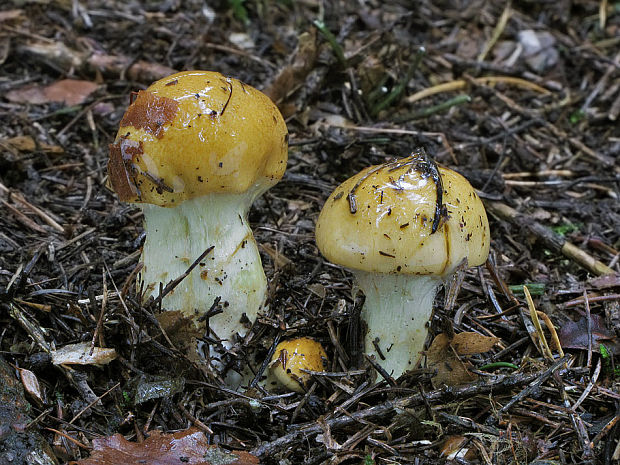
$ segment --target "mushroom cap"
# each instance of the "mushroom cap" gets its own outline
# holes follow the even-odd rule
[[[243,193],[258,184],[258,191],[266,190],[277,182],[284,174],[287,160],[288,134],[285,122],[275,104],[264,94],[241,81],[208,71],[187,71],[174,74],[154,83],[144,91],[140,91],[123,116],[114,144],[110,144],[109,182],[122,201],[151,203],[161,206],[173,206],[187,199],[213,193]]]
[[[303,392],[300,382],[304,385],[310,378],[310,374],[306,373],[300,370],[320,371],[324,371],[327,360],[327,354],[320,343],[308,337],[301,337],[282,341],[276,347],[275,352],[271,360],[270,369],[275,378],[285,387],[296,392]]]
[[[436,165],[415,154],[410,157],[367,168],[343,183],[330,195],[321,212],[316,227],[316,242],[323,255],[332,262],[356,270],[381,273],[395,273],[444,276],[451,273],[465,258],[471,267],[484,263],[488,255],[490,239],[488,221],[480,198],[466,179],[450,169],[438,167],[443,189],[441,214],[437,215],[437,184],[431,168]],[[437,229],[433,233],[434,222]]]

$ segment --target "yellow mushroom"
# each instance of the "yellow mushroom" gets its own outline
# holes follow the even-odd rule
[[[320,343],[308,337],[302,337],[283,341],[277,345],[269,367],[270,371],[273,376],[282,386],[293,391],[299,392],[303,392],[312,375],[303,371],[304,370],[319,372],[324,371],[327,363],[327,354]]]
[[[210,328],[228,349],[237,334],[244,336],[248,329],[239,320],[252,323],[266,300],[266,280],[255,241],[247,221],[247,213],[254,200],[279,181],[285,171],[287,160],[288,132],[282,116],[271,100],[259,91],[241,81],[208,71],[186,71],[166,77],[138,93],[123,117],[114,143],[110,145],[109,183],[122,201],[138,203],[143,211],[147,236],[142,253],[143,268],[140,277],[146,297],[159,295],[159,287],[179,277],[206,251],[211,250],[162,302],[166,310],[178,310],[198,321],[217,300],[222,312],[209,318]]]
[[[326,201],[316,225],[316,239],[318,247],[327,259],[351,269],[366,297],[361,317],[366,322],[365,349],[367,354],[372,355],[388,373],[396,377],[413,368],[424,346],[434,298],[438,287],[458,267],[465,263],[474,266],[484,263],[488,255],[490,238],[487,217],[481,200],[466,179],[454,171],[436,165],[422,153],[416,152],[409,157],[366,169],[341,184]]]

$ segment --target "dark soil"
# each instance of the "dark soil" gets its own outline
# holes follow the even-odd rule
[[[15,368],[32,370],[46,394],[42,403],[30,399],[29,424],[0,418],[0,443],[14,429],[40,432],[61,462],[87,457],[92,439],[117,433],[139,442],[153,429],[171,432],[197,426],[207,432],[209,440],[226,448],[253,452],[265,463],[513,463],[612,464],[620,461],[620,401],[616,338],[620,327],[620,125],[620,11],[617,3],[604,1],[506,2],[463,1],[429,2],[306,2],[54,1],[28,2],[13,0],[0,5],[0,356]],[[169,344],[152,316],[159,310],[140,305],[133,285],[143,235],[140,209],[120,201],[105,187],[108,150],[131,94],[174,70],[214,69],[261,89],[277,101],[290,131],[289,165],[285,178],[254,205],[250,217],[270,285],[270,307],[230,359],[232,369],[246,363],[246,354],[255,353],[262,362],[277,339],[306,334],[324,343],[332,376],[316,376],[305,394],[227,390],[212,372]],[[363,302],[348,271],[323,260],[314,242],[314,224],[325,199],[339,183],[370,165],[407,155],[421,146],[438,162],[464,174],[486,202],[492,234],[492,253],[487,266],[465,271],[453,282],[436,299],[428,344],[439,333],[475,332],[500,339],[490,352],[461,357],[477,380],[457,387],[433,384],[434,371],[422,366],[397,380],[386,379],[362,356],[359,311]],[[118,358],[106,366],[53,367],[46,352],[72,343],[91,342],[117,350]],[[98,84],[84,102],[70,105],[46,95],[36,102],[17,91],[29,85],[43,87],[68,77]],[[552,356],[544,356],[521,285],[532,282],[533,303],[560,331],[565,359],[544,328]],[[170,395],[133,403],[136,383],[175,380]],[[428,96],[414,101],[412,95],[430,89]],[[0,448],[5,455],[14,437]],[[468,454],[447,458],[459,449]]]

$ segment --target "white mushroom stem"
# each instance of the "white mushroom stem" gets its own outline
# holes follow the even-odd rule
[[[432,314],[433,304],[437,289],[442,282],[441,278],[436,276],[376,273],[353,270],[359,286],[366,296],[361,317],[368,327],[365,339],[365,352],[369,355],[374,355],[376,361],[394,378],[400,377],[405,371],[415,368],[416,361],[420,358],[428,332],[427,325]],[[375,340],[380,350],[381,356],[375,346]]]
[[[142,204],[147,235],[142,254],[144,265],[141,275],[146,297],[159,295],[160,282],[164,285],[184,274],[191,264],[209,248],[214,248],[162,301],[162,306],[167,310],[179,310],[196,321],[207,312],[219,296],[223,312],[209,319],[210,328],[224,343],[225,348],[231,347],[234,334],[246,335],[248,328],[247,321],[253,322],[265,303],[267,285],[257,246],[247,220],[247,213],[253,201],[264,189],[257,185],[252,191],[241,194],[212,194],[185,201],[173,208],[166,208],[148,204]],[[247,317],[246,325],[240,323],[244,313]]]

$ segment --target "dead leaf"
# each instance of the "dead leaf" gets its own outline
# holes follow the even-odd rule
[[[2,142],[10,144],[14,148],[20,151],[27,152],[33,152],[36,148],[36,144],[34,140],[31,136],[23,135],[25,136],[18,136],[8,139],[1,140]]]
[[[12,90],[6,93],[6,98],[10,101],[16,103],[43,104],[54,102],[58,103],[62,103],[67,106],[72,106],[81,104],[99,87],[96,83],[82,80],[67,79],[58,81],[47,86],[31,85]]]
[[[474,332],[463,332],[455,335],[454,339],[450,342],[458,354],[463,355],[471,355],[483,353],[489,351],[500,339],[496,337],[492,337],[484,336]]]
[[[209,445],[204,433],[195,428],[190,429],[172,434],[165,434],[155,430],[151,432],[149,437],[143,443],[135,443],[127,441],[122,435],[116,434],[110,437],[92,440],[94,449],[90,457],[76,462],[70,462],[69,465],[136,465],[140,464],[159,465],[213,465],[217,464],[236,465],[251,465],[260,463],[258,458],[246,452],[234,451],[228,451],[214,445]]]
[[[444,332],[435,337],[426,353],[427,363],[427,367],[436,371],[436,375],[431,378],[433,386],[438,387],[442,385],[454,386],[471,382],[476,380],[477,376],[472,373],[468,370],[469,363],[460,359],[454,352],[450,345],[450,339]]]
[[[465,446],[467,440],[466,436],[455,435],[446,437],[440,449],[440,456],[444,457],[448,460],[453,460],[457,459],[466,460],[472,460],[476,458],[475,450]]]
[[[58,102],[63,103],[68,106],[78,105],[84,103],[89,96],[99,87],[96,83],[88,81],[82,80],[65,79],[56,82],[48,86],[44,90],[44,94],[50,102]]]
[[[71,344],[67,345],[55,351],[51,352],[52,362],[55,365],[68,365],[72,364],[85,365],[99,365],[108,364],[117,357],[115,350],[110,348],[106,348],[94,347],[91,354],[91,342],[83,342],[85,343]]]
[[[5,139],[0,139],[0,144],[6,143],[18,151],[27,152],[34,152],[37,148],[37,143],[31,136],[23,135]],[[39,141],[38,146],[39,149],[46,153],[55,154],[59,154],[64,153],[64,149],[60,146],[47,144]]]
[[[18,368],[19,373],[22,384],[26,392],[33,398],[41,405],[44,403],[44,399],[43,392],[40,386],[38,379],[35,374],[31,371],[23,368]]]
[[[474,332],[457,333],[451,341],[448,335],[444,333],[437,335],[433,341],[426,354],[428,367],[437,371],[437,373],[431,380],[434,386],[437,387],[444,384],[450,386],[465,384],[476,380],[477,376],[469,371],[470,363],[458,355],[471,355],[486,352],[492,348],[499,340],[499,338],[484,336]]]
[[[196,340],[203,335],[203,330],[199,329],[191,318],[187,318],[181,311],[175,310],[160,312],[156,317],[162,328],[170,339],[179,350],[190,355],[196,353]]]
[[[561,345],[563,349],[575,349],[588,350],[588,338],[587,319],[583,317],[576,322],[571,321],[561,326],[558,335]],[[616,355],[620,354],[620,344],[617,340],[614,333],[606,328],[602,317],[596,314],[591,314],[591,321],[592,343],[592,351],[600,353],[600,344],[604,344],[609,351]]]
[[[291,266],[293,262],[285,256],[278,250],[274,248],[268,244],[260,244],[261,249],[263,250],[271,257],[275,264],[277,269],[285,269]]]
[[[317,57],[316,32],[313,28],[310,32],[305,32],[300,35],[298,40],[298,44],[290,63],[281,70],[271,85],[263,92],[275,102],[279,103],[284,100],[297,88],[303,85],[307,76],[314,67]]]
[[[48,103],[44,94],[43,87],[38,85],[31,84],[26,86],[8,91],[5,95],[5,98],[11,102],[17,103],[40,104]]]

